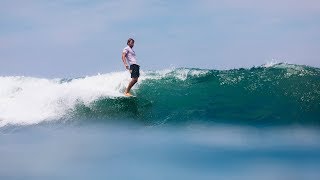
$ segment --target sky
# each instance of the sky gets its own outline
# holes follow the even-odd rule
[[[28,76],[50,78],[67,78],[80,77],[125,70],[121,58],[122,49],[126,46],[127,38],[135,38],[135,51],[142,70],[159,70],[182,67],[208,69],[228,69],[257,66],[271,62],[282,62],[320,67],[320,0],[270,0],[266,1],[248,0],[187,0],[183,1],[159,0],[54,0],[0,0],[0,76]]]

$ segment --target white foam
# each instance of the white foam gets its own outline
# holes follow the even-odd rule
[[[169,68],[171,69],[166,69],[153,72],[147,72],[142,74],[146,76],[142,76],[141,80],[150,79],[160,79],[165,78],[169,76],[173,76],[178,79],[184,81],[190,76],[197,77],[205,75],[209,72],[211,71],[209,70],[194,69],[182,68],[177,68],[179,69],[173,68]]]
[[[280,63],[275,59],[272,59],[272,60],[263,65],[262,66],[262,67],[266,67],[267,68],[272,67]]]
[[[123,96],[122,92],[126,87],[130,80],[130,76],[128,72],[115,72],[106,74],[74,79],[64,83],[61,79],[45,79],[29,77],[0,77],[0,127],[9,124],[35,124],[47,120],[57,119],[63,116],[67,111],[71,109],[79,102],[81,102],[87,105],[102,97],[114,97]]]

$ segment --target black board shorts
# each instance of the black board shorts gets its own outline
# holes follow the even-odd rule
[[[131,78],[138,78],[140,75],[140,71],[139,73],[140,66],[136,64],[131,64],[133,65],[130,65],[131,74]]]

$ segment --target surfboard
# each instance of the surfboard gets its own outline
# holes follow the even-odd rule
[[[136,96],[135,95],[127,96],[123,94],[122,98],[123,97],[128,98],[135,98]]]

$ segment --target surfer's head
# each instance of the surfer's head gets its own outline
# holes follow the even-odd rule
[[[134,41],[135,43],[134,39],[130,38],[129,38],[127,42],[127,45],[131,47],[131,49],[134,45]]]

